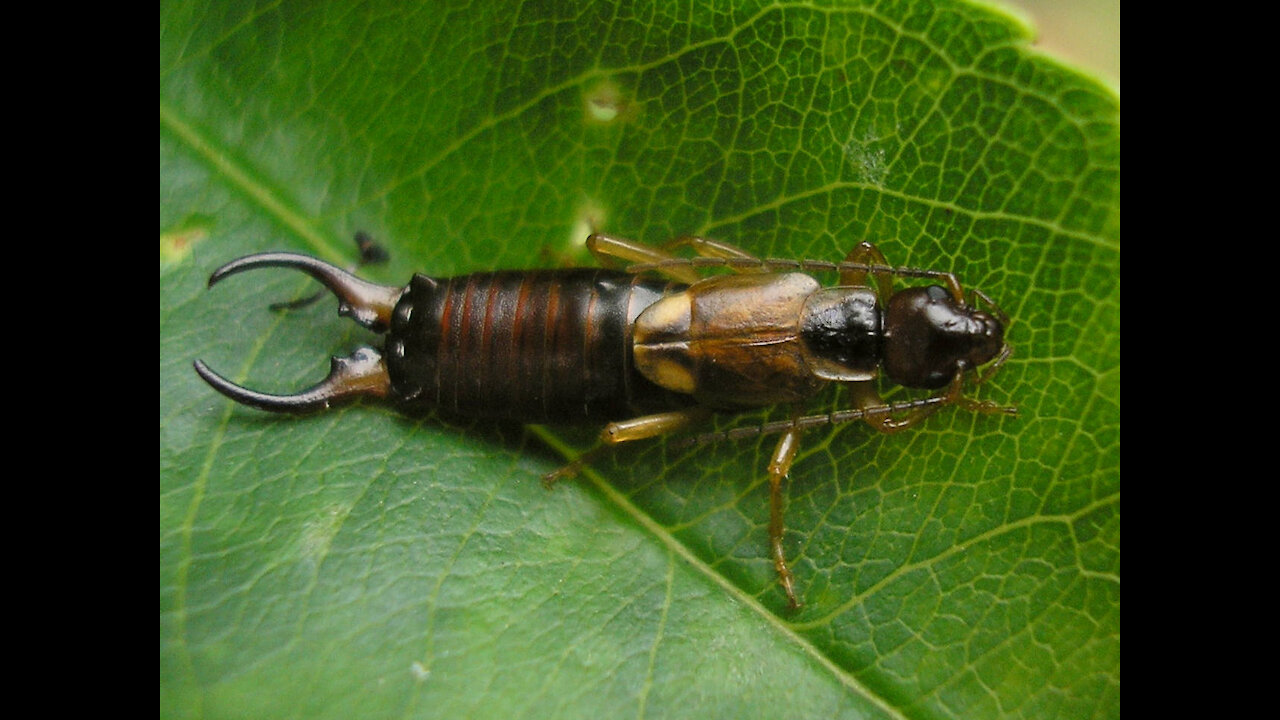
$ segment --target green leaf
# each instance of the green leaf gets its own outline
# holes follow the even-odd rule
[[[162,717],[1119,717],[1119,107],[1110,91],[1028,48],[1028,29],[989,8],[953,2],[607,2],[285,3],[162,3],[160,55],[160,696]],[[686,450],[660,441],[625,450],[549,493],[538,482],[593,432],[405,418],[373,403],[296,419],[239,408],[210,390],[190,369],[195,358],[251,387],[293,392],[324,376],[328,357],[376,340],[333,314],[332,300],[281,316],[265,307],[314,289],[297,273],[259,272],[204,289],[211,269],[250,252],[291,249],[349,265],[356,230],[368,231],[391,250],[391,264],[361,271],[375,281],[402,284],[415,269],[439,275],[589,261],[580,244],[591,228],[655,243],[689,232],[714,236],[765,256],[840,260],[861,239],[876,241],[892,263],[952,270],[1010,313],[1014,359],[979,391],[982,399],[1019,406],[1017,419],[948,409],[912,432],[887,437],[855,423],[810,431],[789,480],[786,544],[806,607],[789,613],[767,554],[769,436]],[[719,426],[758,424],[762,413],[721,421]],[[819,407],[848,405],[834,392]]]

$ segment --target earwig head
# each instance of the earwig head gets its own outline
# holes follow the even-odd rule
[[[193,364],[197,374],[219,392],[242,404],[273,412],[303,413],[326,409],[336,403],[362,396],[386,397],[390,386],[389,374],[380,352],[371,348],[361,348],[348,358],[332,358],[330,373],[326,379],[309,389],[292,395],[272,395],[244,388],[215,373],[199,359]],[[260,267],[283,267],[297,269],[317,279],[340,299],[339,313],[376,332],[385,332],[402,289],[366,282],[341,269],[312,257],[286,253],[266,253],[241,258],[224,265],[212,274],[209,281],[210,286],[233,274]]]
[[[993,315],[956,301],[946,290],[938,286],[901,290],[890,299],[884,322],[885,340],[883,368],[889,379],[903,386],[934,389],[943,387],[953,380],[958,373],[987,364],[1005,351],[1003,323]]]

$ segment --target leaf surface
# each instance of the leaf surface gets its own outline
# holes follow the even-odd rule
[[[1119,107],[1101,85],[1028,49],[1028,30],[991,9],[950,2],[814,3],[526,3],[489,1],[460,3],[162,3],[160,52],[160,693],[162,717],[1119,717]],[[663,441],[623,450],[548,493],[538,479],[591,441],[591,431],[405,418],[372,403],[296,419],[232,406],[191,372],[193,359],[263,391],[294,392],[324,376],[329,356],[378,340],[334,315],[332,300],[281,316],[265,307],[314,289],[297,273],[260,271],[204,289],[212,268],[253,251],[291,250],[350,265],[355,231],[368,231],[390,250],[391,264],[360,271],[374,281],[401,285],[414,270],[442,277],[471,271],[591,263],[580,244],[592,228],[655,243],[690,232],[721,238],[762,256],[840,260],[860,240],[874,240],[892,263],[952,270],[1009,312],[1015,357],[978,394],[1020,408],[1016,419],[948,409],[912,432],[885,437],[857,423],[809,431],[788,483],[787,544],[806,607],[789,613],[768,559],[766,468],[773,436],[685,449]],[[777,412],[717,420],[718,427],[753,426]],[[814,406],[822,412],[849,404],[835,391]]]

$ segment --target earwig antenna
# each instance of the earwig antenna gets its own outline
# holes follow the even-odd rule
[[[725,441],[729,441],[784,432],[796,427],[804,429],[825,425],[833,425],[930,406],[947,404],[950,400],[945,396],[939,396],[900,402],[893,402],[883,405],[866,408],[842,410],[824,414],[804,416],[790,420],[769,422],[754,426],[704,433],[674,441],[672,445],[676,449]]]
[[[658,270],[676,267],[693,267],[697,268],[724,267],[741,269],[756,268],[767,270],[793,270],[833,272],[856,271],[905,277],[947,279],[954,275],[949,272],[922,268],[876,264],[826,261],[803,259],[769,258],[761,259],[730,257],[701,257],[671,258],[652,262],[638,263],[627,266],[626,271],[635,274],[651,270]]]
[[[985,303],[993,314],[1005,325],[1010,325],[1010,318],[995,301],[979,289],[971,288],[970,291],[975,298]]]
[[[1012,345],[1004,344],[996,358],[978,373],[975,374],[974,385],[979,385],[985,382],[997,373],[1001,367],[1009,358],[1012,354]]]
[[[705,268],[711,267],[771,270],[794,270],[832,272],[859,271],[871,274],[939,280],[945,282],[953,296],[961,305],[966,304],[959,281],[954,273],[930,269],[902,266],[898,267],[878,264],[771,258],[762,259],[731,257],[701,257],[673,258],[630,265],[625,269],[634,275],[646,271],[682,267]]]

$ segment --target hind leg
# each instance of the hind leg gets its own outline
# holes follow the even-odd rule
[[[656,248],[631,240],[598,233],[588,236],[587,247],[603,266],[616,268],[631,264],[655,264],[654,270],[679,281],[691,284],[702,278],[697,271],[699,264],[725,266],[737,272],[758,272],[767,270],[766,264],[759,258],[733,245],[716,240],[697,236],[683,236]],[[681,258],[672,252],[686,246],[691,248],[699,257],[713,259],[700,263],[697,259]]]
[[[711,411],[704,407],[696,406],[689,409],[646,415],[610,423],[603,429],[600,439],[602,444],[590,450],[568,465],[543,476],[543,483],[549,490],[558,480],[576,475],[586,463],[594,459],[604,452],[621,443],[657,437],[677,432],[695,424],[707,421],[711,416]]]
[[[599,233],[594,233],[588,237],[586,245],[588,249],[605,268],[622,268],[629,264],[661,263],[678,259],[668,252],[632,240]],[[678,281],[690,284],[698,281],[700,277],[694,268],[688,265],[677,265],[655,268],[656,271]]]
[[[712,258],[728,261],[725,264],[736,272],[763,272],[769,269],[761,259],[736,246],[714,239],[697,236],[682,236],[663,245],[663,250],[672,251],[682,247],[690,247],[699,257]]]

